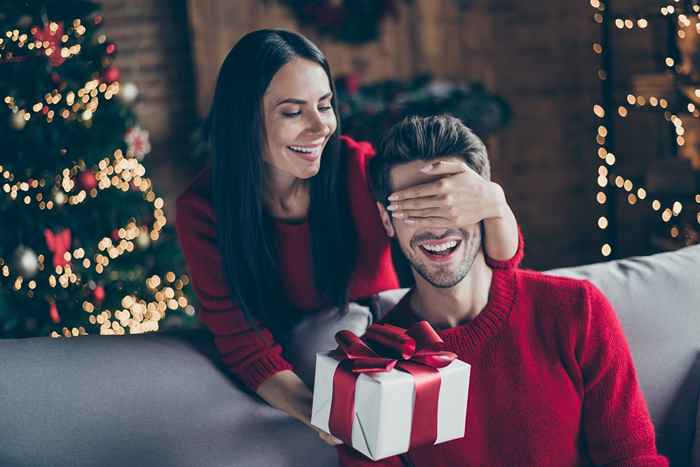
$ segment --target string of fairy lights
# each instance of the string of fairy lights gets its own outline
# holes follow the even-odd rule
[[[641,201],[649,202],[652,209],[658,212],[663,223],[670,223],[673,218],[680,215],[684,207],[680,200],[676,200],[665,206],[659,199],[648,198],[647,188],[640,184],[613,172],[617,158],[606,146],[611,118],[615,114],[621,118],[627,118],[631,109],[639,109],[646,106],[664,109],[664,118],[673,125],[676,137],[675,144],[680,147],[687,143],[682,119],[670,109],[668,98],[661,96],[647,96],[628,94],[624,103],[618,103],[616,108],[607,109],[605,104],[594,104],[593,112],[598,121],[595,139],[598,146],[597,153],[600,162],[597,168],[597,184],[599,188],[596,194],[596,202],[603,208],[607,208],[612,187],[627,192],[627,204],[634,205]],[[605,3],[599,0],[590,0],[590,5],[594,9],[593,20],[605,28],[605,22],[609,21],[619,30],[647,29],[649,25],[649,17],[617,17],[611,18]],[[688,15],[677,5],[669,4],[660,7],[661,16],[676,15],[679,27],[677,33],[681,39],[691,33],[700,34],[700,21],[693,27]],[[613,243],[609,240],[602,244],[600,249],[602,256],[607,257],[613,253]],[[602,215],[597,218],[597,227],[605,232],[610,226],[608,216]],[[609,71],[605,66],[605,59],[597,72],[598,80],[605,81],[609,76]],[[693,102],[687,104],[687,111],[694,118],[700,118],[700,110]],[[602,55],[606,52],[601,42],[593,42],[592,47],[595,55]],[[671,71],[676,65],[675,60],[670,56],[665,58],[665,65]],[[670,226],[669,235],[675,239],[681,234],[677,226]],[[691,6],[693,14],[700,20],[700,4]],[[700,206],[700,193],[694,196],[694,202]],[[700,98],[700,89],[694,89],[695,96]],[[700,211],[696,220],[700,225]],[[680,0],[673,0],[678,5]]]
[[[82,275],[89,272],[116,278],[116,271],[109,271],[110,262],[125,254],[133,252],[136,247],[145,248],[153,241],[157,241],[167,221],[164,211],[164,200],[156,195],[144,167],[133,153],[117,148],[110,154],[102,158],[96,166],[88,168],[83,160],[61,170],[59,175],[50,177],[21,179],[7,167],[0,166],[1,193],[9,200],[28,206],[35,203],[39,210],[49,210],[78,205],[96,197],[105,190],[140,191],[146,201],[152,205],[154,222],[151,226],[137,224],[134,218],[99,240],[93,254],[82,248],[66,249],[60,265],[48,263],[44,254],[37,255],[39,277],[28,277],[7,258],[0,257],[0,278],[11,285],[10,289],[29,298],[37,298],[37,288],[42,280],[52,289],[84,286]],[[142,333],[157,330],[159,322],[169,310],[181,309],[192,316],[194,309],[182,291],[191,281],[185,273],[179,276],[169,270],[162,278],[157,273],[145,279],[146,288],[154,299],[146,300],[128,292],[121,299],[121,309],[101,309],[100,298],[82,301],[81,309],[90,315],[88,319],[91,324],[99,327],[100,334]],[[66,120],[90,121],[99,108],[101,99],[108,100],[120,93],[120,83],[116,80],[90,79],[77,89],[53,89],[34,103],[20,103],[14,96],[6,95],[3,100],[13,115],[15,128],[21,129],[34,117],[43,118],[48,125],[58,116]],[[38,39],[35,27],[29,33],[14,29],[0,35],[0,58],[7,61],[24,59],[16,52],[22,49],[43,53],[50,58],[57,53],[64,61],[79,56],[82,48],[80,44],[68,45],[72,37],[78,39],[88,31],[79,18],[75,19],[70,29],[60,35],[60,43]],[[53,330],[51,337],[68,337],[88,334],[83,327],[62,328],[62,335]],[[62,26],[51,21],[47,26],[51,34],[62,33]],[[80,177],[87,173],[96,182],[86,188]],[[96,40],[103,45],[107,38],[101,34]],[[54,306],[53,297],[41,297]],[[65,156],[69,150],[61,149],[61,156]],[[101,23],[101,17],[96,17],[95,24]],[[16,49],[10,50],[10,43]]]

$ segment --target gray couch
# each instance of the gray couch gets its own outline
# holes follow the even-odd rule
[[[38,338],[0,341],[0,467],[122,466],[244,467],[299,467],[334,466],[335,451],[322,443],[314,432],[266,405],[227,376],[218,365],[211,340],[204,331],[193,331],[117,337],[90,336],[68,339]],[[671,253],[551,271],[557,274],[589,278],[604,291],[618,312],[634,356],[642,387],[657,429],[659,449],[670,458],[674,467],[691,464],[700,379],[700,245]]]

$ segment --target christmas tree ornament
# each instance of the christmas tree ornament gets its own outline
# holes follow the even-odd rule
[[[136,243],[139,248],[144,249],[148,248],[151,242],[150,236],[149,236],[147,232],[142,232],[137,236],[136,241]]]
[[[54,194],[53,199],[56,205],[60,206],[64,204],[66,202],[67,198],[65,194],[62,190],[57,190]]]
[[[149,133],[138,125],[129,129],[125,134],[124,139],[127,144],[129,153],[130,153],[140,161],[151,151],[151,147],[149,139]]]
[[[121,100],[126,103],[131,103],[137,98],[138,94],[138,87],[134,83],[130,82],[125,82],[121,87],[118,95]]]
[[[53,253],[53,263],[54,267],[60,266],[64,266],[70,262],[65,259],[65,254],[70,247],[71,241],[71,229],[64,229],[55,234],[51,230],[46,227],[44,234],[48,249]]]
[[[80,185],[84,190],[89,191],[97,187],[97,180],[95,174],[92,170],[88,169],[80,173],[79,180]]]
[[[98,286],[94,289],[93,294],[95,301],[98,305],[98,306],[102,304],[103,303],[106,296],[105,290],[103,286],[99,285],[101,286]]]
[[[49,22],[42,28],[35,27],[30,30],[35,39],[44,43],[48,43],[48,47],[43,48],[43,53],[48,56],[50,64],[54,67],[57,67],[61,65],[65,62],[65,58],[61,54],[61,39],[64,34],[63,23],[61,22]]]
[[[113,55],[116,53],[117,49],[117,48],[116,44],[109,42],[111,43],[107,43],[105,47],[105,52],[109,55]]]
[[[49,314],[51,321],[55,323],[59,323],[61,320],[57,307],[56,303],[53,301],[50,302]]]
[[[119,80],[120,74],[119,69],[113,66],[108,66],[105,70],[103,74],[104,80],[109,83],[114,82]]]
[[[14,261],[15,268],[26,278],[31,278],[35,276],[39,270],[39,262],[36,253],[30,248],[24,246],[20,246],[15,250]]]
[[[22,130],[26,126],[25,113],[24,111],[20,111],[14,112],[10,115],[10,123],[12,128],[16,130]]]

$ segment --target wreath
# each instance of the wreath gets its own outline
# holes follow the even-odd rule
[[[301,26],[315,28],[321,35],[329,37],[341,42],[356,44],[362,44],[376,39],[379,35],[381,22],[387,15],[398,16],[398,0],[278,0],[289,8]]]

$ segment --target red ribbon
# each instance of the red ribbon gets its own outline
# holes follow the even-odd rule
[[[441,350],[443,341],[427,321],[420,321],[407,330],[399,327],[387,324],[372,324],[361,339],[350,331],[339,331],[335,337],[340,347],[330,355],[340,361],[333,376],[333,389],[329,425],[330,433],[351,446],[356,381],[360,374],[368,374],[391,371],[395,368],[411,374],[415,382],[415,399],[410,443],[411,447],[430,444],[434,444],[437,438],[437,412],[441,379],[438,369],[448,365],[457,358],[456,354]]]
[[[55,234],[50,229],[46,228],[44,234],[48,249],[53,253],[53,263],[54,267],[67,265],[70,262],[65,259],[64,255],[70,247],[71,241],[71,233],[70,229],[65,229]]]

